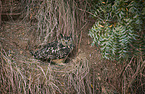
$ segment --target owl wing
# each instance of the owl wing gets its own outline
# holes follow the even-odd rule
[[[56,40],[55,42],[49,43],[43,47],[43,48],[38,50],[34,53],[34,57],[37,59],[47,60],[48,59],[55,59],[56,57],[56,56],[57,43],[58,43]]]
[[[73,46],[70,46],[66,47],[60,43],[56,41],[51,43],[50,43],[43,47],[42,49],[38,50],[34,53],[34,57],[37,59],[46,60],[51,60],[60,59],[67,58],[68,54],[69,55],[73,48]]]
[[[71,50],[71,49],[67,47],[65,47],[61,48],[58,52],[57,50],[56,56],[57,54],[57,58],[61,59],[67,57],[69,54]]]

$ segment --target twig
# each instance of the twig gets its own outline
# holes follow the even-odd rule
[[[132,84],[135,79],[135,77],[140,73],[138,72],[142,72],[145,67],[145,61],[141,64],[142,65],[138,64],[136,71],[131,78],[127,86],[127,89],[124,91],[128,92],[129,88],[129,86],[130,88]],[[141,62],[140,61],[140,63],[141,63]]]
[[[0,12],[1,15],[20,15],[22,13],[2,13]]]
[[[1,0],[0,1],[0,28],[1,26],[1,21],[2,9],[2,4]]]
[[[135,56],[133,56],[130,61],[129,64],[127,64],[126,68],[125,66],[120,75],[120,77],[121,77],[130,65],[131,64],[134,57]]]

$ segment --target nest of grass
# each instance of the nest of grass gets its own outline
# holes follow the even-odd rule
[[[10,54],[6,54],[4,50],[5,49],[2,49],[1,54],[1,78],[3,79],[1,83],[1,93],[5,93],[9,92],[14,93],[40,93],[38,94],[44,93],[51,94],[55,94],[57,93],[62,94],[66,93],[66,94],[74,92],[74,93],[79,92],[86,92],[84,88],[84,90],[82,90],[82,87],[84,87],[84,79],[88,80],[89,76],[89,67],[87,59],[82,60],[78,62],[73,62],[79,60],[74,59],[68,64],[65,66],[51,65],[45,62],[40,62],[34,59],[30,59],[20,56],[19,55],[20,60],[15,60]],[[91,83],[87,83],[88,85],[89,87]],[[69,91],[72,89],[74,91]]]

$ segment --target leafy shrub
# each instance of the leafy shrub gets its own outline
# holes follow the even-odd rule
[[[98,46],[100,46],[100,48],[103,58],[111,60],[116,60],[127,59],[129,56],[129,49],[130,51],[129,44],[130,44],[134,41],[136,41],[137,36],[138,38],[138,33],[142,31],[144,29],[143,26],[143,16],[144,10],[142,1],[137,2],[139,1],[123,0],[116,0],[111,2],[103,1],[105,0],[100,0],[96,5],[95,10],[97,11],[93,12],[94,15],[92,16],[97,18],[97,21],[91,29],[90,28],[89,34],[93,39],[93,45],[95,44]]]

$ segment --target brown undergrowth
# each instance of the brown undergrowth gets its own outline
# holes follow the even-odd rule
[[[88,32],[94,23],[94,19],[87,19],[85,11],[86,7],[81,8],[84,3],[83,1],[77,2],[69,2],[65,4],[65,2],[50,2],[45,3],[44,1],[40,2],[34,6],[36,2],[30,2],[30,11],[24,12],[29,15],[25,15],[23,20],[9,21],[3,23],[0,33],[0,93],[3,94],[11,93],[18,94],[22,93],[27,94],[130,94],[143,94],[145,86],[144,84],[145,82],[144,78],[145,74],[144,70],[145,63],[144,58],[141,52],[138,56],[134,56],[130,59],[122,64],[119,64],[114,61],[105,60],[100,57],[99,48],[95,46],[91,46],[92,39],[88,36]],[[44,62],[37,60],[32,56],[28,50],[28,46],[30,46],[34,49],[42,45],[46,42],[50,42],[57,38],[60,33],[68,35],[72,32],[72,36],[76,44],[76,50],[69,58],[65,66],[60,66],[51,64],[48,62]],[[43,11],[43,8],[46,8],[44,4],[51,4],[55,6],[49,7],[50,11]],[[51,16],[48,17],[48,19],[41,19],[41,17],[47,18],[46,13],[50,13]],[[56,17],[58,11],[60,15]],[[39,11],[33,10],[39,8]],[[73,9],[73,13],[69,12]],[[59,30],[55,29],[59,26]],[[28,17],[30,19],[24,19]],[[30,41],[31,45],[28,45]],[[37,11],[39,13],[37,16]],[[50,24],[46,23],[52,23]]]
[[[79,49],[75,56],[71,57],[69,62],[67,62],[65,66],[60,66],[51,64],[47,62],[43,62],[35,59],[31,55],[27,49],[28,41],[29,36],[25,33],[23,35],[22,28],[24,32],[30,28],[24,24],[19,26],[14,24],[6,24],[3,28],[4,32],[1,32],[1,46],[1,62],[0,66],[1,68],[1,86],[0,91],[4,94],[8,92],[15,93],[37,93],[60,94],[71,94],[78,93],[91,94],[96,93],[100,94],[103,93],[107,94],[118,93],[124,92],[125,93],[133,92],[133,94],[137,93],[140,89],[144,93],[144,69],[145,63],[143,60],[142,56],[136,57],[132,57],[129,63],[124,62],[124,64],[118,64],[114,62],[110,61],[103,60],[100,55],[97,47],[90,46],[91,40],[88,36],[87,31],[84,31]],[[84,28],[87,30],[90,25],[88,21],[88,27]],[[20,41],[21,38],[27,40]]]

